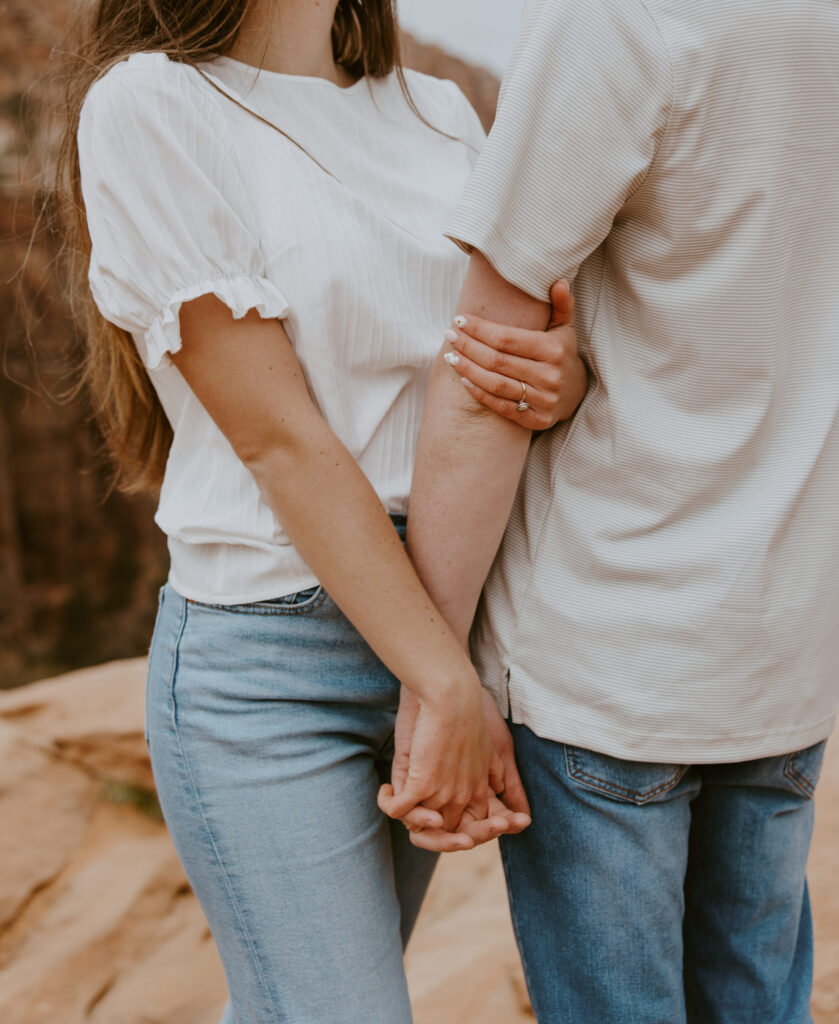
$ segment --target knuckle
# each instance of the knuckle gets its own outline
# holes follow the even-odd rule
[[[498,373],[504,374],[508,365],[508,361],[505,355],[498,352],[494,352],[488,361],[489,363],[489,369]]]
[[[578,341],[576,333],[572,326],[566,326],[561,331],[557,340],[562,359],[567,359],[568,357],[576,355],[578,347]]]
[[[561,371],[558,367],[548,365],[545,370],[545,381],[548,389],[552,391],[557,391],[560,387],[562,382],[563,376]]]

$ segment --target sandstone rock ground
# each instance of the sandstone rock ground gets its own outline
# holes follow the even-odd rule
[[[208,927],[184,877],[149,789],[151,778],[143,737],[144,659],[106,665],[0,694],[0,1019],[6,1024],[217,1024],[226,993],[222,970]],[[488,847],[442,860],[406,960],[418,1024],[529,1024],[533,1022],[512,935],[497,849]],[[839,889],[835,881],[836,846],[839,835],[839,747],[830,748],[817,799],[817,823],[810,874],[816,924],[817,956],[814,1013],[816,1024],[839,1024]]]

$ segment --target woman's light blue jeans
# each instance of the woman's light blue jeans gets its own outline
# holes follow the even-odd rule
[[[147,739],[163,814],[187,876],[205,912],[223,962],[231,997],[224,1024],[408,1024],[412,1021],[402,955],[434,867],[435,856],[411,846],[405,827],[382,816],[375,803],[379,783],[388,777],[399,685],[321,588],[254,605],[216,607],[185,600],[168,585],[163,589],[150,657],[147,693]]]

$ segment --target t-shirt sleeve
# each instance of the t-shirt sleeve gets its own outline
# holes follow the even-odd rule
[[[573,280],[582,262],[602,243],[625,204],[647,176],[668,122],[674,86],[666,46],[641,0],[527,0],[520,31],[502,88],[495,124],[445,233],[465,249],[479,248],[503,277],[535,297],[545,299],[553,282],[562,277]]]
[[[133,334],[145,366],[154,370],[181,348],[179,313],[182,304],[201,295],[213,293],[239,318],[254,308],[265,318],[281,318],[289,309],[279,289],[265,277],[263,258],[257,240],[254,218],[222,112],[188,76],[195,72],[159,56],[148,69],[119,65],[93,86],[82,109],[78,137],[82,189],[92,246],[89,279],[94,300],[105,318]]]

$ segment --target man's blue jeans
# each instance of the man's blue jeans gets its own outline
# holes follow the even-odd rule
[[[736,764],[690,766],[630,762],[539,738],[525,726],[513,726],[518,763],[533,809],[533,823],[523,834],[501,840],[516,934],[536,1015],[540,1024],[809,1024],[812,975],[812,930],[805,871],[813,824],[812,797],[821,765],[825,742],[792,754]]]

